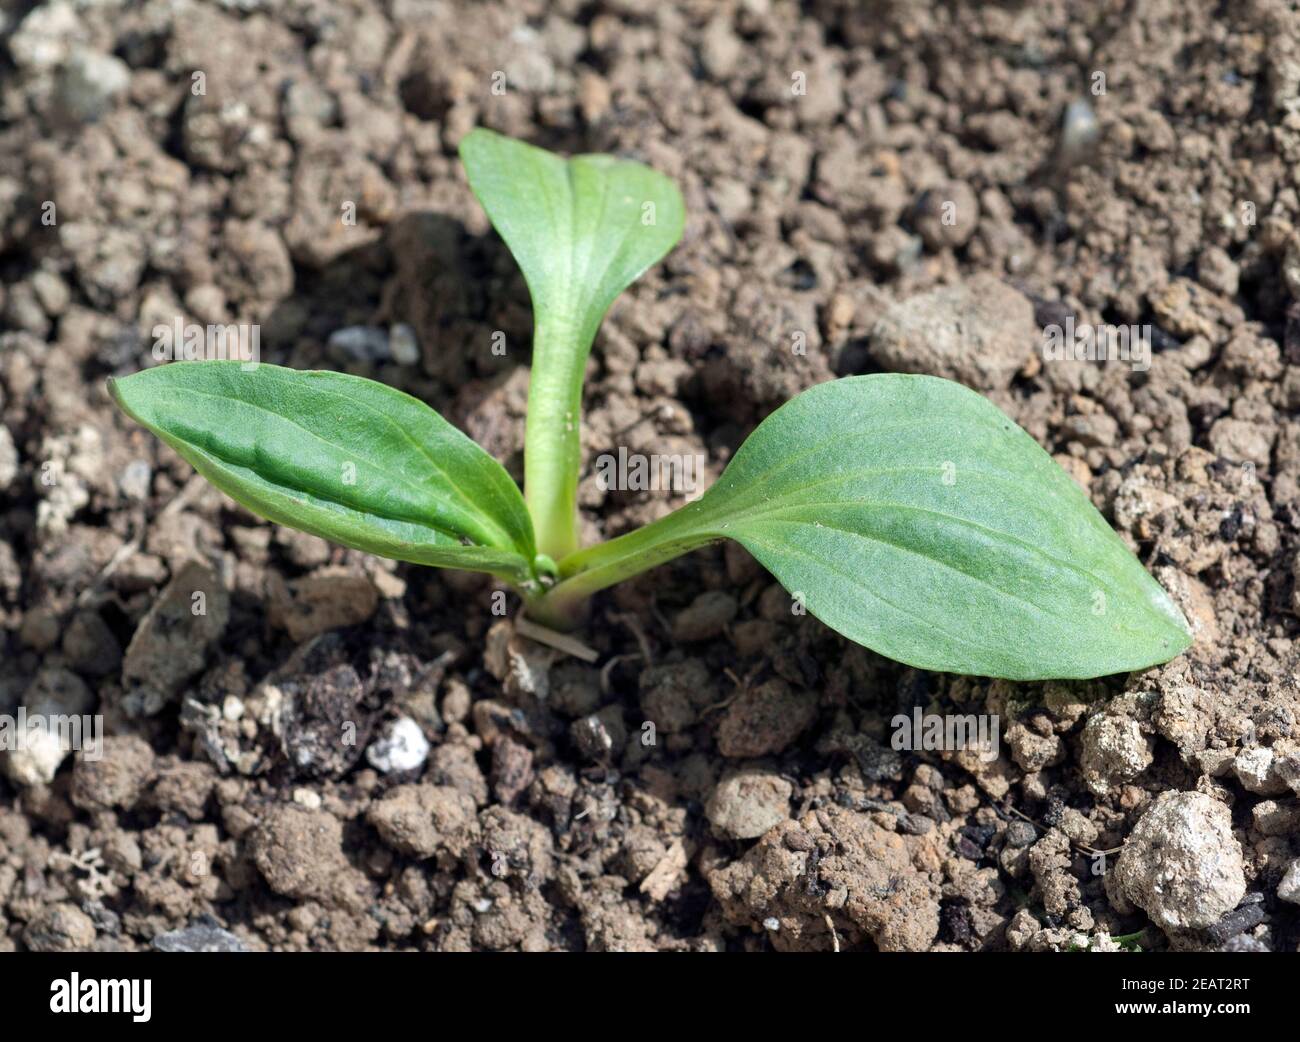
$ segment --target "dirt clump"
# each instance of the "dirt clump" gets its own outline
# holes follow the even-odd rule
[[[1241,851],[1231,829],[1231,817],[1227,807],[1206,794],[1169,792],[1162,794],[1138,820],[1112,873],[1107,876],[1108,891],[1122,912],[1130,902],[1145,910],[1159,926],[1176,929],[1207,928],[1237,906],[1247,890]]]
[[[880,950],[928,950],[939,930],[939,902],[934,886],[914,864],[907,838],[884,829],[864,817],[833,808],[789,821],[767,833],[742,859],[710,874],[709,882],[728,919],[770,929],[773,945],[782,951],[824,947],[830,929],[855,942],[868,937]]]

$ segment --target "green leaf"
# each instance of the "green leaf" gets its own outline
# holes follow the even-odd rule
[[[684,224],[684,203],[672,180],[643,165],[603,155],[584,155],[568,159],[480,128],[464,137],[459,150],[472,188],[523,271],[533,301],[535,325],[525,441],[525,491],[536,528],[539,549],[558,560],[577,549],[576,490],[581,459],[580,424],[585,363],[599,323],[617,296],[680,239]]]
[[[171,446],[211,483],[261,517],[381,556],[429,565],[486,571],[519,583],[530,578],[534,552],[532,527],[519,490],[501,466],[476,444],[417,399],[375,381],[331,372],[304,372],[263,364],[247,371],[238,361],[175,362],[110,382],[110,392],[125,412]]]
[[[470,185],[522,270],[532,298],[536,316],[568,330],[575,345],[585,352],[603,317],[617,296],[675,245],[683,231],[685,211],[681,195],[671,179],[641,164],[605,155],[583,155],[567,158],[479,127],[463,137],[459,149]]]
[[[808,390],[768,417],[746,441],[717,483],[698,501],[645,529],[560,562],[559,598],[640,571],[644,561],[664,559],[720,536],[736,539],[767,567],[809,612],[845,636],[880,653],[918,668],[1023,680],[1096,677],[1148,667],[1171,659],[1191,643],[1185,619],[1079,488],[1032,438],[983,397],[955,383],[928,376],[886,374],[841,379]]]

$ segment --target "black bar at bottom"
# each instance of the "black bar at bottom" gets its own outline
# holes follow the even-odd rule
[[[409,1020],[431,1026],[442,1016],[463,1016],[486,1001],[493,1030],[514,1015],[533,1023],[548,1010],[557,1030],[580,1008],[583,1024],[618,1024],[632,1007],[642,1017],[668,1016],[681,1002],[698,1003],[702,972],[712,979],[730,1029],[752,1019],[757,1026],[766,1023],[780,994],[794,1000],[803,975],[787,961],[777,970],[771,960],[747,960],[743,968],[714,960],[707,971],[685,969],[681,958],[657,962],[648,994],[637,983],[648,966],[629,978],[626,965],[583,959],[581,967],[495,958],[493,967],[473,960],[377,954],[295,955],[57,955],[12,956],[4,961],[0,994],[4,1001],[6,1037],[18,1038],[23,1025],[50,1027],[65,1019],[93,1028],[99,1021],[130,1032],[221,1024],[225,1030],[292,1028],[296,1033],[321,1028],[334,1034],[353,1026],[371,1031]],[[1124,1019],[1231,1022],[1260,1015],[1285,1016],[1293,1001],[1295,964],[1285,959],[1197,953],[1145,957],[1110,953],[1106,959],[1071,953],[1059,955],[877,955],[865,960],[828,955],[804,970],[829,1014],[869,1016],[872,1007],[925,1009],[928,1019],[961,1023],[986,1015],[1068,1014],[1074,1025]]]

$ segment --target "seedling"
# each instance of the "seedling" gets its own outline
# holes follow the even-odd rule
[[[383,384],[352,376],[218,361],[170,363],[109,383],[116,402],[231,497],[265,518],[386,558],[490,573],[518,590],[530,618],[555,628],[574,625],[592,594],[709,543],[737,540],[790,591],[792,611],[807,611],[849,639],[914,667],[1014,679],[1087,678],[1148,667],[1176,656],[1191,640],[1184,617],[1075,484],[1031,437],[980,395],[953,382],[926,376],[887,374],[850,377],[812,387],[766,417],[704,496],[646,527],[594,546],[579,546],[575,496],[581,461],[579,436],[583,371],[597,328],[616,297],[678,242],[684,225],[684,201],[671,180],[642,165],[605,156],[563,157],[478,129],[460,146],[470,185],[523,271],[533,301],[535,329],[525,442],[525,497],[497,461],[423,403]]]

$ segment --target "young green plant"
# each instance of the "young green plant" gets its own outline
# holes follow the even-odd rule
[[[475,130],[460,146],[470,185],[521,267],[532,298],[535,330],[525,440],[525,495],[490,455],[420,401],[387,386],[354,376],[216,361],[173,363],[109,382],[115,401],[227,494],[262,517],[365,551],[413,563],[488,572],[518,590],[530,617],[554,627],[573,625],[594,593],[704,545],[728,538],[739,542],[785,586],[795,606],[865,647],[919,668],[1017,679],[1086,678],[1150,667],[1178,655],[1192,640],[1183,616],[1072,480],[1030,436],[981,396],[955,383],[928,376],[885,374],[850,377],[812,387],[769,415],[742,445],[717,482],[701,498],[649,525],[596,546],[579,546],[575,492],[580,471],[581,392],[587,358],[599,324],[617,296],[679,241],[685,206],[672,181],[642,165],[605,156],[562,157],[485,130]]]

